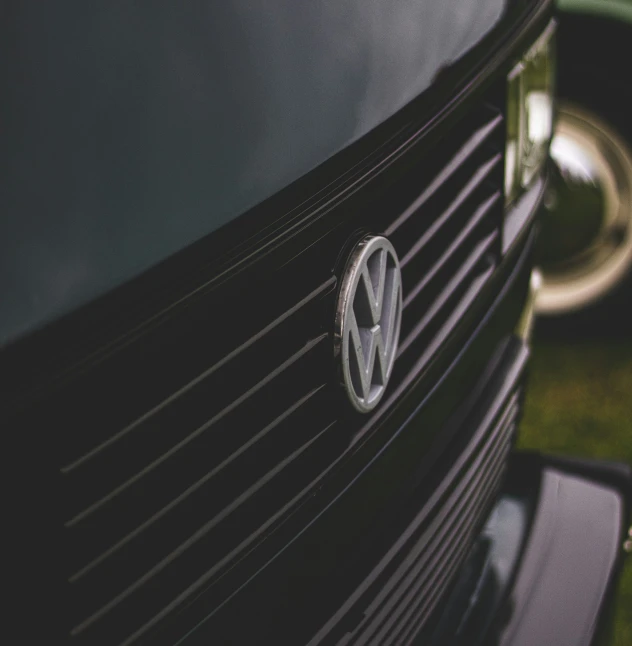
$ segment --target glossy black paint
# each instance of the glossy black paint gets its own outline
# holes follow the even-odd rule
[[[50,7],[37,3],[19,3],[3,18],[2,32],[14,70],[3,92],[9,141],[2,151],[9,163],[0,239],[0,256],[4,260],[0,296],[5,312],[0,325],[0,345],[84,304],[133,277],[245,212],[308,172],[382,123],[429,87],[440,70],[459,59],[483,39],[504,17],[506,0],[465,1],[403,0],[388,8],[376,1],[311,2],[307,7],[291,1],[271,3],[249,0],[234,1],[92,7],[68,0]]]
[[[363,429],[331,387],[336,375],[328,348],[338,274],[348,246],[368,228],[377,230],[388,214],[370,207],[374,198],[403,177],[472,113],[472,106],[485,96],[503,104],[503,75],[548,20],[550,3],[516,4],[516,9],[482,46],[436,82],[434,90],[315,172],[250,213],[134,282],[36,334],[3,349],[1,365],[3,404],[9,408],[10,445],[29,511],[25,534],[51,538],[31,562],[60,568],[62,577],[84,555],[70,548],[60,563],[58,547],[70,533],[56,524],[79,511],[92,494],[121,475],[131,475],[145,444],[138,435],[113,468],[107,451],[100,452],[98,469],[85,469],[75,484],[83,454],[113,430],[176,392],[180,385],[211,366],[236,344],[246,352],[223,383],[222,395],[235,396],[246,378],[258,384],[269,364],[278,361],[276,340],[311,357],[309,366],[288,379],[288,391],[314,379],[327,395],[305,420],[316,423],[331,415],[338,422],[326,432],[313,457],[331,463],[329,477],[238,561],[214,580],[201,586],[176,617],[157,616],[162,633],[152,635],[153,624],[144,636],[173,642],[210,614],[215,613],[195,640],[209,630],[227,637],[235,627],[256,632],[262,638],[278,629],[287,612],[301,621],[297,631],[314,629],[338,598],[358,580],[392,536],[373,535],[394,528],[382,514],[408,504],[417,506],[440,481],[471,431],[461,423],[494,379],[503,374],[503,358],[526,296],[531,259],[533,209],[527,209],[519,219],[525,227],[506,248],[502,263],[500,240],[495,239],[492,262],[474,302],[443,341],[432,348],[432,359],[406,377],[403,387]],[[275,313],[290,311],[309,286],[312,296],[293,324],[276,328],[273,346],[247,345],[248,334],[259,334]],[[213,397],[200,396],[173,419],[192,425]],[[267,447],[272,452],[284,450],[308,425],[283,426],[283,436]],[[61,633],[78,618],[52,612],[43,625],[61,624]],[[69,590],[55,588],[42,578],[40,590],[57,600]],[[219,449],[225,451],[243,426],[234,422]],[[302,279],[275,290],[275,279],[293,272]],[[200,450],[188,467],[193,473],[211,454]],[[217,317],[217,312],[242,313],[246,302],[249,316]],[[159,438],[168,426],[161,423],[146,436]],[[491,190],[498,184],[501,168],[496,165]],[[187,466],[174,473],[179,479],[188,477]],[[541,185],[533,195],[535,206],[542,197]],[[496,208],[493,221],[500,225],[501,213]],[[247,606],[248,625],[239,619]],[[306,474],[294,472],[292,485]],[[230,489],[213,491],[218,498]]]
[[[337,20],[344,7],[314,4],[315,15],[301,17],[303,10],[288,2],[279,11],[293,26],[284,33],[291,41],[271,37],[279,28],[276,14],[256,3],[204,4],[175,9],[163,4],[141,14],[138,8],[92,10],[72,1],[50,8],[19,3],[6,13],[3,24],[6,59],[16,61],[6,100],[8,143],[1,152],[7,157],[2,228],[1,298],[6,309],[0,333],[0,346],[88,302],[160,262],[275,193],[285,191],[218,235],[206,238],[199,249],[187,249],[164,270],[143,278],[142,305],[131,289],[125,300],[128,320],[146,317],[155,297],[164,305],[198,287],[248,248],[262,254],[261,233],[286,235],[284,222],[306,208],[306,195],[339,192],[341,178],[355,182],[368,153],[395,137],[403,144],[416,127],[405,112],[388,121],[405,103],[418,101],[415,111],[429,115],[470,82],[473,65],[481,71],[516,24],[528,22],[540,4],[517,0],[504,9],[504,0],[488,0],[473,7],[461,0],[452,4],[408,1],[392,17],[392,30],[376,32],[365,3],[348,2],[348,22]],[[359,50],[332,61],[331,46],[318,46],[323,37],[346,49],[352,42]],[[277,49],[290,46],[300,54],[282,58],[297,67],[284,75]],[[264,119],[252,87],[258,87],[271,114]],[[314,174],[307,173],[344,148],[343,155]],[[342,22],[349,33],[335,34],[332,26]],[[304,182],[286,190],[287,185],[307,172]],[[238,82],[243,76],[254,80],[247,90]],[[423,19],[417,32],[409,33],[415,18]],[[220,55],[225,37],[231,53]],[[429,88],[440,70],[444,79]],[[259,17],[257,29],[243,29]],[[358,87],[347,82],[348,77],[358,78]],[[415,69],[418,58],[425,60],[421,70]],[[407,73],[391,73],[390,65]],[[292,101],[283,100],[291,88]],[[315,32],[311,20],[322,26]]]
[[[442,180],[440,190],[420,208],[399,212],[400,205],[419,193],[421,171],[401,193],[381,181],[366,198],[376,200],[384,208],[350,210],[344,223],[350,230],[357,221],[378,231],[385,226],[404,259],[404,250],[435,221],[428,215],[438,211],[438,223],[463,183],[478,167],[493,170],[472,184],[478,186],[455,214],[456,220],[434,240],[436,248],[411,257],[404,270],[412,291],[416,280],[432,268],[442,248],[460,237],[460,225],[480,199],[497,207],[478,211],[485,217],[465,238],[464,248],[444,266],[450,277],[482,245],[489,253],[464,273],[466,292],[456,289],[457,300],[450,305],[455,288],[441,281],[423,292],[428,300],[447,298],[448,312],[440,315],[431,336],[414,332],[422,315],[415,304],[404,307],[405,328],[417,338],[399,357],[388,398],[373,416],[357,416],[345,402],[329,368],[333,349],[326,333],[334,294],[326,266],[339,254],[341,232],[334,230],[311,244],[308,251],[271,276],[256,276],[250,290],[261,289],[266,305],[259,312],[264,321],[275,314],[275,307],[291,307],[263,330],[243,342],[243,325],[261,326],[261,319],[253,315],[242,321],[213,321],[213,329],[227,344],[213,345],[193,332],[203,331],[210,312],[201,309],[201,321],[183,311],[168,328],[157,328],[152,336],[123,349],[85,373],[80,382],[63,384],[47,407],[51,418],[64,427],[64,440],[56,448],[62,463],[61,480],[73,620],[80,638],[109,640],[139,629],[142,636],[166,617],[174,603],[184,607],[204,584],[206,603],[221,605],[258,562],[250,557],[279,547],[278,534],[311,498],[321,500],[326,477],[354,477],[347,464],[352,454],[357,469],[398,430],[390,415],[403,394],[415,387],[418,394],[433,387],[487,309],[493,296],[503,289],[509,265],[494,278],[493,268],[499,264],[498,250],[489,249],[488,241],[498,243],[501,218],[497,188],[502,184],[497,149],[503,145],[497,110],[482,109],[483,131],[490,134],[469,154],[450,152],[480,123],[474,105],[469,116],[443,139],[443,150],[435,157],[456,160],[460,171]],[[428,469],[451,435],[436,426],[423,433],[426,446],[438,445],[427,461]],[[309,278],[311,262],[323,284],[295,305],[294,297],[310,287],[292,277]],[[186,354],[176,330],[183,324],[195,344],[193,357]],[[511,258],[525,246],[526,228]],[[451,348],[443,348],[447,334],[456,340]],[[244,292],[232,296],[238,311]],[[132,384],[138,384],[132,398],[124,396]],[[264,289],[271,279],[275,300]],[[283,592],[269,590],[268,596],[283,598]],[[112,400],[118,404],[103,410],[103,402]],[[124,592],[121,603],[110,602]]]

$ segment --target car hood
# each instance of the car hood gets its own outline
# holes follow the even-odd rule
[[[249,0],[94,4],[79,0],[53,3],[18,3],[3,19],[2,45],[12,66],[4,90],[6,144],[2,147],[4,175],[0,229],[0,345],[74,309],[135,276],[245,212],[370,131],[430,86],[438,71],[470,50],[502,17],[506,0],[318,0],[310,2]]]

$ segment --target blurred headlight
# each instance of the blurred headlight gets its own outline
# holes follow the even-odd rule
[[[554,39],[555,23],[553,20],[508,76],[506,121],[507,127],[505,174],[505,194],[507,203],[513,201],[523,189],[528,188],[541,170],[546,160],[553,129],[554,73]]]

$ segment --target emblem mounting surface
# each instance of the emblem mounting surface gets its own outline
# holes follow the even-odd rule
[[[401,273],[396,251],[386,238],[379,236],[369,236],[361,241],[352,252],[346,268],[336,310],[336,347],[340,354],[342,366],[342,381],[352,405],[360,412],[369,412],[376,407],[384,393],[391,375],[397,351],[401,321],[402,300]]]

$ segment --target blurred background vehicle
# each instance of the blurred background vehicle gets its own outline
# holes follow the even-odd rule
[[[537,303],[538,312],[546,319],[546,329],[568,334],[568,322],[584,331],[596,326],[598,333],[604,326],[611,331],[626,331],[630,323],[626,306],[631,295],[632,241],[632,94],[627,70],[632,56],[632,4],[627,0],[561,0],[558,4],[561,13],[557,45],[558,85],[558,107],[555,134],[551,148],[552,166],[550,191],[546,201],[539,241],[539,263],[543,272],[543,285]]]

